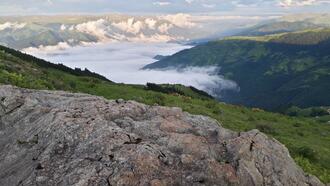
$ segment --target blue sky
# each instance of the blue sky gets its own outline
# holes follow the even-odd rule
[[[40,14],[55,14],[78,13],[120,13],[143,14],[149,14],[182,13],[208,13],[239,14],[263,14],[286,13],[328,12],[330,12],[330,0],[0,0],[0,15],[17,15]]]

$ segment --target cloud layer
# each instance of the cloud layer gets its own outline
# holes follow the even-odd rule
[[[280,6],[285,7],[297,7],[310,6],[314,5],[329,4],[330,2],[330,0],[281,0],[279,3]]]
[[[7,29],[14,30],[21,29],[25,27],[26,23],[19,23],[13,22],[15,23],[10,22],[6,22],[2,24],[0,24],[0,31]]]
[[[25,14],[74,13],[96,13],[117,12],[128,13],[126,12],[143,13],[174,13],[183,12],[187,13],[198,12],[233,12],[245,14],[248,13],[271,13],[283,11],[283,9],[292,8],[292,11],[297,12],[320,11],[326,11],[330,9],[329,0],[138,0],[140,1],[132,0],[119,1],[117,0],[96,0],[92,2],[89,0],[36,0],[1,0],[0,5],[0,14]]]
[[[152,15],[144,16],[138,16],[119,14],[110,14],[99,16],[38,16],[33,16],[33,22],[30,21],[31,17],[9,17],[12,22],[5,21],[3,23],[0,16],[0,41],[14,48],[27,51],[36,50],[45,50],[67,46],[85,45],[89,43],[135,42],[193,42],[197,40],[216,39],[235,33],[235,31],[240,30],[266,19],[275,18],[272,16],[252,16],[212,15],[196,15],[181,13],[177,14]],[[44,37],[35,37],[40,34]],[[42,38],[51,38],[46,40]],[[15,32],[11,31],[16,28]],[[9,40],[8,38],[14,38]]]
[[[181,50],[192,47],[168,43],[150,43],[141,45],[141,43],[113,43],[109,44],[96,44],[85,47],[72,47],[60,50],[56,50],[56,48],[41,48],[38,50],[25,51],[56,63],[62,63],[71,67],[87,68],[103,75],[113,81],[121,83],[138,84],[146,84],[147,82],[160,83],[169,83],[173,84],[177,83],[192,86],[206,91],[212,94],[214,90],[219,88],[226,89],[236,89],[237,85],[233,82],[222,78],[216,75],[218,69],[214,67],[202,68],[188,68],[180,71],[174,70],[159,71],[155,70],[140,70],[142,67],[155,61],[153,57],[159,54],[162,55],[169,55]]]
[[[60,32],[70,31],[75,32],[79,32],[91,35],[95,37],[100,41],[132,41],[155,42],[164,42],[181,40],[190,39],[188,34],[189,30],[197,25],[193,20],[192,15],[180,13],[178,14],[144,17],[139,16],[135,17],[133,16],[125,18],[125,16],[122,18],[108,16],[95,20],[93,20],[77,24],[62,24],[59,28]],[[181,31],[181,34],[178,34],[178,31]],[[184,35],[188,36],[185,39]]]

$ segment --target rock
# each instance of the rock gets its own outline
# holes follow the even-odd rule
[[[295,185],[299,186],[318,185],[323,185],[316,177],[307,175],[295,164],[286,148],[276,140],[269,138],[257,130],[239,133],[233,132],[224,128],[216,121],[207,117],[191,115],[178,108],[171,108],[156,106],[149,106],[132,101],[110,101],[103,98],[82,94],[74,94],[62,92],[39,91],[22,89],[10,86],[0,86],[0,150],[0,185],[152,185],[156,186],[169,185],[263,185]]]
[[[116,102],[117,103],[119,104],[124,103],[124,100],[122,99],[117,99]]]

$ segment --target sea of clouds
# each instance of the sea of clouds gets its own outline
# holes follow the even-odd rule
[[[223,79],[222,77],[218,75],[219,68],[213,67],[197,68],[197,67],[178,70],[174,69],[160,70],[141,70],[142,67],[156,61],[153,56],[160,55],[170,55],[182,50],[187,49],[193,46],[183,45],[172,43],[152,43],[130,42],[113,42],[115,43],[99,44],[90,44],[83,46],[71,47],[62,43],[57,47],[43,47],[38,49],[34,48],[29,50],[24,51],[28,53],[55,63],[61,63],[70,67],[87,68],[92,71],[96,72],[105,76],[114,82],[130,84],[146,84],[147,82],[158,83],[183,84],[189,86],[193,86],[214,95],[216,90],[223,89],[236,89],[237,87],[236,83],[232,81]]]

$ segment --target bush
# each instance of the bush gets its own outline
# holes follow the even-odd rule
[[[154,103],[155,103],[161,106],[165,106],[165,102],[166,104],[165,99],[166,99],[164,95],[158,94],[153,97]]]
[[[69,85],[72,89],[76,89],[76,85],[77,86],[75,81],[71,81],[70,80]]]
[[[298,122],[294,123],[293,126],[297,128],[302,126],[302,124]]]
[[[322,107],[315,107],[302,109],[298,107],[294,106],[291,107],[285,111],[285,115],[286,114],[290,116],[310,117],[322,116],[327,115],[329,114],[326,108]]]
[[[259,108],[252,108],[252,111],[255,112],[262,112],[265,111]]]
[[[316,152],[312,149],[311,148],[306,146],[301,146],[303,147],[298,148],[296,151],[297,154],[312,161],[315,161],[317,156]]]
[[[326,183],[329,183],[330,181],[330,170],[323,168],[317,165],[313,164],[307,159],[303,157],[299,156],[294,158],[298,165],[302,167],[304,171],[310,173],[314,175],[317,175],[320,180]]]
[[[256,128],[262,132],[267,134],[271,134],[275,135],[276,134],[276,130],[273,128],[274,127],[268,124],[258,124],[257,123]]]
[[[288,108],[285,112],[286,115],[293,116],[297,116],[300,110],[301,109],[295,106],[291,106],[293,107]]]
[[[207,101],[205,106],[208,108],[213,109],[217,107],[217,102],[211,101],[208,102]]]
[[[311,109],[311,116],[315,117],[316,116],[324,116],[329,114],[326,108],[319,107],[315,107]]]
[[[215,107],[212,109],[212,113],[218,115],[222,115],[223,113],[221,109],[217,107]]]
[[[249,116],[247,120],[248,121],[252,122],[250,121],[256,121],[256,120],[253,116]]]

